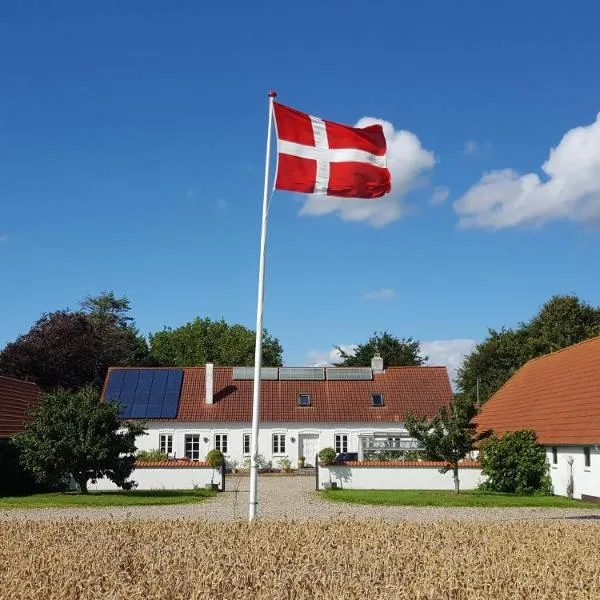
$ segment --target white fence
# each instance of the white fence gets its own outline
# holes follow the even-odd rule
[[[135,469],[130,478],[137,483],[136,490],[161,490],[165,489],[180,490],[190,490],[196,488],[204,488],[206,484],[214,483],[219,485],[219,490],[223,490],[222,474],[219,468],[213,470],[211,466],[202,465],[198,466],[190,466],[140,467]],[[89,482],[87,487],[91,491],[112,491],[121,490],[113,482],[103,477],[95,483]]]
[[[440,463],[411,461],[386,463],[380,462],[373,463],[365,462],[318,467],[319,488],[323,490],[323,484],[331,481],[337,484],[337,488],[354,489],[402,490],[418,489],[427,490],[454,490],[453,471],[443,474],[439,472]],[[483,480],[479,464],[474,462],[467,462],[459,468],[460,489],[476,489]]]

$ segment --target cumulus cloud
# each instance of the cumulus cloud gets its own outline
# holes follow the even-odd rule
[[[475,340],[467,338],[458,338],[454,339],[426,341],[420,343],[421,349],[421,354],[428,357],[427,364],[435,366],[444,366],[448,369],[448,373],[452,383],[455,379],[457,370],[461,365],[465,356],[472,352],[477,343]],[[336,348],[324,351],[316,350],[309,350],[307,364],[311,366],[328,366],[340,361],[340,355]],[[350,353],[354,352],[357,347],[355,344],[347,344],[340,347],[346,352]]]
[[[308,353],[307,364],[310,366],[330,366],[341,360],[340,352],[335,348],[323,351],[321,350],[310,350]],[[348,353],[353,353],[356,349],[358,345],[352,344],[339,345],[341,349]]]
[[[497,229],[525,225],[541,225],[551,220],[566,219],[577,221],[600,221],[600,112],[593,123],[568,130],[557,146],[551,149],[548,157],[541,167],[544,177],[543,181],[537,173],[529,173],[522,175],[511,169],[498,170],[486,174],[458,200],[454,204],[454,209],[459,216],[461,226]]]
[[[465,356],[471,353],[477,344],[476,340],[465,338],[459,338],[447,340],[438,340],[421,342],[421,346],[422,354],[428,356],[427,364],[438,366],[446,366],[452,383],[455,379],[457,370],[461,365]]]
[[[387,288],[383,288],[371,291],[364,294],[362,298],[369,300],[388,300],[394,298],[395,294],[394,290]]]
[[[442,186],[438,186],[434,188],[430,203],[435,206],[443,204],[448,198],[450,192],[449,188]]]
[[[388,150],[388,165],[392,180],[392,192],[376,200],[350,199],[309,195],[301,209],[299,214],[316,216],[335,213],[344,221],[364,221],[375,227],[381,227],[399,219],[405,211],[401,203],[402,197],[417,185],[419,176],[425,171],[434,167],[436,163],[434,153],[425,149],[416,135],[406,130],[396,130],[391,122],[371,117],[362,117],[354,127],[365,127],[375,124],[382,124]]]

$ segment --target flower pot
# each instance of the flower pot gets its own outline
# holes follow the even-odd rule
[[[337,482],[324,482],[323,485],[324,489],[337,489],[338,485],[337,486]]]
[[[303,457],[298,459],[298,468],[300,469],[304,468],[305,464],[305,458]]]

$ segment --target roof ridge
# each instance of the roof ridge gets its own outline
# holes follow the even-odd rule
[[[0,375],[0,379],[4,379],[17,382],[35,386],[38,387],[36,383],[32,381],[24,380],[8,376],[2,375]]]

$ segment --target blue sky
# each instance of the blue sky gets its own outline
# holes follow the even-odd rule
[[[198,315],[254,326],[267,101],[265,92],[275,87],[280,102],[324,118],[355,125],[364,116],[385,120],[396,152],[392,195],[379,206],[324,204],[320,216],[313,215],[316,200],[278,191],[271,204],[264,325],[283,342],[287,365],[326,361],[333,344],[361,343],[376,329],[421,339],[435,362],[456,365],[462,354],[491,327],[511,326],[530,317],[554,293],[576,293],[591,304],[600,304],[598,272],[600,197],[600,84],[595,77],[600,47],[597,31],[600,7],[594,3],[534,2],[336,2],[171,3],[146,1],[4,3],[0,9],[0,261],[0,347],[28,329],[43,312],[76,305],[82,297],[107,289],[129,297],[142,333],[179,325]]]

